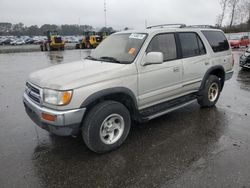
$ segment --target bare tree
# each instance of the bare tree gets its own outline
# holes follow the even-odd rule
[[[230,22],[229,26],[232,27],[233,24],[235,19],[237,7],[239,3],[240,0],[229,0],[229,6],[231,10],[230,13]]]
[[[226,10],[229,0],[220,0],[220,4],[222,11],[222,13],[218,16],[217,20],[218,18],[217,24],[218,22],[218,26],[221,27],[223,23],[223,21],[225,17]]]
[[[241,13],[245,15],[245,20],[249,20],[250,18],[250,0],[242,0],[241,5],[240,6],[242,10]]]

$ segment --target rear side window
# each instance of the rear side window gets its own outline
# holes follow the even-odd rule
[[[220,52],[229,50],[229,45],[227,40],[225,36],[222,32],[218,31],[202,31],[202,32],[208,41],[214,52]]]
[[[166,61],[173,60],[177,58],[177,52],[176,47],[175,36],[173,33],[169,33],[167,34],[160,34],[155,36],[151,41],[147,49],[147,53],[150,52],[161,52],[163,53],[164,61]]]
[[[195,33],[191,33],[185,32],[187,33],[178,33],[181,45],[182,54],[183,58],[191,57],[206,54],[206,51],[204,45],[201,40],[199,36]]]

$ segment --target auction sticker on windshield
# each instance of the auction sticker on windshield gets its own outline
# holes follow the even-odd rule
[[[128,37],[130,38],[137,39],[141,39],[139,40],[145,39],[143,38],[147,35],[143,34],[139,34],[133,33]]]

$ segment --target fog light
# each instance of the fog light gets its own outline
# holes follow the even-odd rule
[[[55,115],[51,115],[46,113],[42,113],[42,119],[49,121],[50,121],[54,122],[56,120],[57,116]]]

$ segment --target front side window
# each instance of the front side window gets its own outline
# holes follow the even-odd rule
[[[150,52],[161,52],[163,53],[164,61],[166,61],[173,60],[177,58],[177,52],[176,47],[175,36],[173,33],[169,33],[167,34],[160,34],[155,36],[151,41],[147,49],[147,53]]]
[[[206,50],[203,43],[202,42],[199,36],[195,33],[178,33],[181,45],[182,54],[183,58],[185,58],[197,56],[201,55],[206,54]]]
[[[142,46],[147,37],[147,34],[143,33],[124,33],[120,34],[114,34],[106,38],[104,41],[100,43],[96,49],[92,51],[91,56],[87,57],[87,59],[90,59],[100,61],[104,61],[114,63],[120,63],[125,64],[132,63],[136,57]]]

